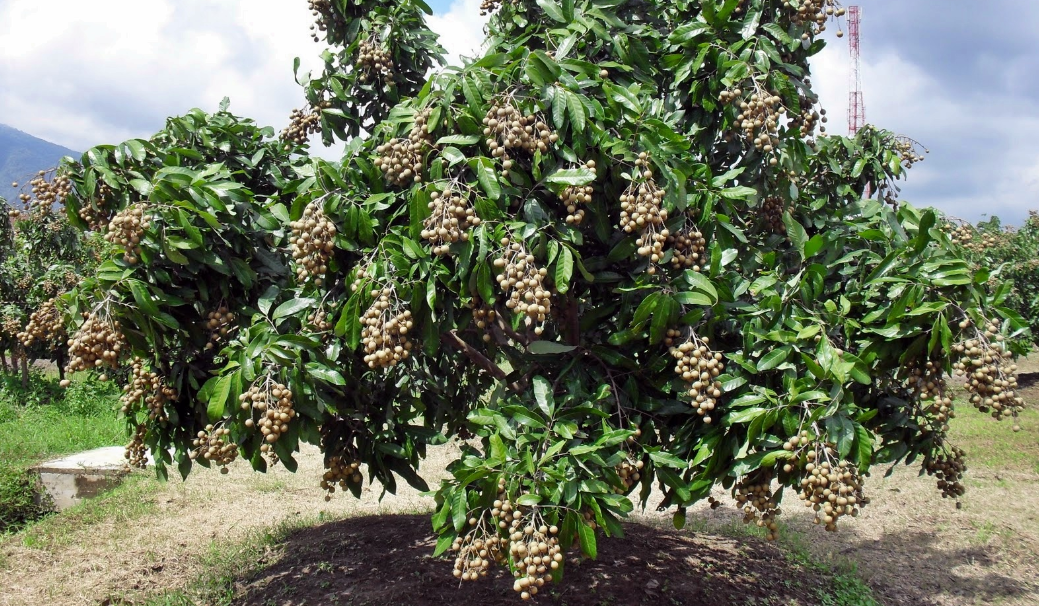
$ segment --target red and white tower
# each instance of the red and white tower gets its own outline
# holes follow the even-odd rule
[[[860,72],[860,44],[861,6],[848,6],[848,13],[849,45],[852,65],[850,83],[850,90],[848,112],[848,126],[850,135],[855,135],[859,129],[865,125],[865,109]]]

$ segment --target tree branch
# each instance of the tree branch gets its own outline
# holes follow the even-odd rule
[[[456,330],[451,330],[441,335],[441,341],[448,345],[452,346],[460,351],[474,363],[497,380],[503,383],[507,382],[508,378],[506,373],[489,359],[458,336]],[[520,384],[515,382],[507,384],[509,388],[515,392],[520,392],[524,390]]]

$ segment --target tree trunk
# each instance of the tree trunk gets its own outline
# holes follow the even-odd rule
[[[28,358],[27,354],[22,356],[21,357],[21,369],[22,387],[27,390],[29,386],[29,369]]]
[[[0,351],[0,364],[2,364],[2,369],[4,374],[8,374],[8,367],[6,355],[6,351]]]

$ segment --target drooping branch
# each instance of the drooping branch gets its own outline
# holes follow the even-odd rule
[[[456,330],[451,330],[441,334],[442,342],[459,350],[474,363],[496,379],[504,383],[508,382],[508,377],[506,373],[489,359],[458,336]],[[517,382],[508,383],[508,387],[515,392],[519,392],[523,391],[523,387]]]

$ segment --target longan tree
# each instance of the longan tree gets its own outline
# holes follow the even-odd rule
[[[459,579],[478,580],[496,563],[507,563],[524,599],[562,572],[563,553],[575,545],[594,558],[597,533],[621,534],[620,519],[657,490],[677,519],[720,484],[772,538],[783,494],[799,497],[828,531],[869,501],[865,480],[872,464],[921,461],[947,497],[962,495],[963,456],[946,439],[954,404],[944,382],[955,367],[969,371],[975,406],[1012,418],[1023,403],[1013,392],[1013,357],[1027,328],[993,296],[939,227],[935,213],[894,202],[895,183],[920,155],[906,140],[872,127],[853,139],[825,135],[825,117],[810,86],[808,59],[824,46],[818,34],[844,12],[833,0],[562,0],[484,2],[491,15],[483,55],[426,77],[443,52],[422,19],[428,8],[419,0],[311,0],[316,38],[329,42],[322,74],[300,76],[307,102],[279,137],[225,111],[174,118],[152,140],[97,147],[64,168],[73,184],[65,202],[72,222],[107,233],[107,260],[66,300],[77,324],[70,341],[71,368],[133,366],[122,408],[135,435],[127,456],[139,464],[150,447],[161,475],[174,462],[185,476],[195,464],[224,467],[239,455],[261,470],[274,463],[293,469],[300,442],[319,444],[324,454],[326,496],[376,481],[393,492],[398,478],[427,491],[416,471],[427,447],[455,435],[469,439],[436,492],[437,553],[454,549]],[[318,130],[326,141],[348,138],[340,163],[307,157],[306,140]]]

